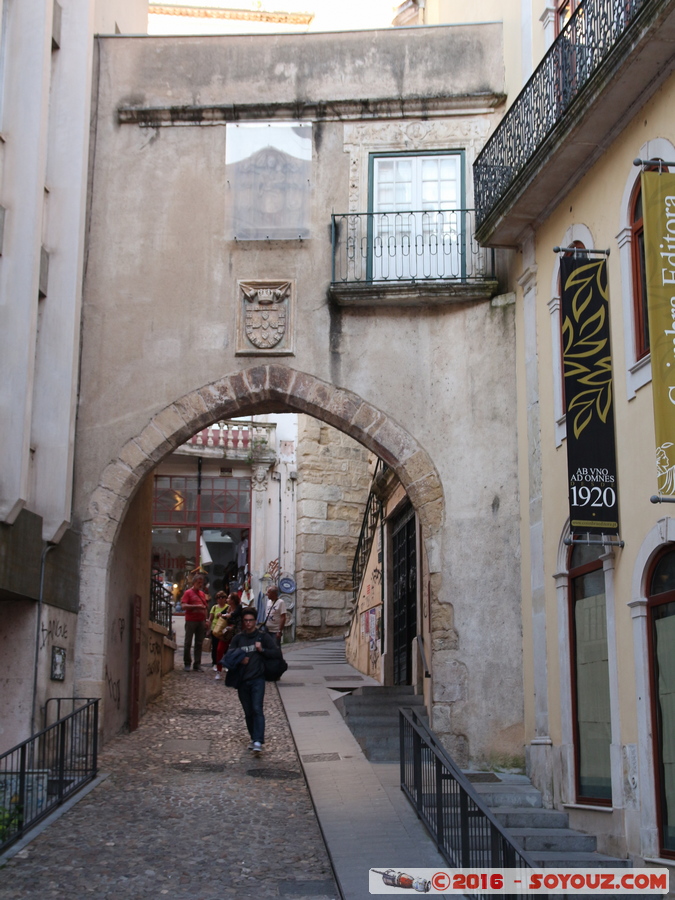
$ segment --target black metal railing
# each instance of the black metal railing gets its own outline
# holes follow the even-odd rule
[[[352,582],[354,609],[355,610],[362,579],[367,565],[374,537],[382,515],[382,503],[371,489],[367,500],[352,567]],[[378,459],[373,475],[373,483],[386,468],[386,464],[383,461]]]
[[[477,222],[479,228],[520,174],[543,142],[614,48],[621,37],[643,8],[661,0],[583,0],[563,29],[476,159],[473,167]]]
[[[433,838],[440,853],[451,867],[477,870],[489,868],[534,868],[535,864],[512,840],[435,736],[419,718],[413,709],[400,709],[400,781],[402,789]],[[470,892],[467,896],[483,898],[494,894]]]
[[[396,283],[438,281],[470,282],[494,280],[494,251],[480,247],[474,239],[474,210],[434,210],[337,214],[332,214],[332,246],[333,250],[332,281],[334,285],[360,283]]]
[[[172,592],[164,586],[161,570],[153,569],[151,579],[150,608],[150,621],[166,628],[170,637],[173,633],[172,626],[172,614],[173,610],[172,597]]]
[[[33,826],[97,775],[98,699],[81,701],[82,706],[0,756],[0,852],[20,838]]]

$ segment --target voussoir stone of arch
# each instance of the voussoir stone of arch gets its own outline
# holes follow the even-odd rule
[[[257,366],[245,370],[241,373],[244,377],[249,389],[246,395],[246,399],[268,399],[270,394],[269,389],[269,369],[265,366]]]
[[[99,487],[112,491],[113,493],[123,495],[127,493],[129,489],[133,489],[140,480],[141,476],[119,460],[117,460],[107,466],[99,483]]]
[[[175,407],[186,422],[189,422],[196,430],[200,430],[213,422],[213,412],[206,404],[202,395],[198,390],[193,392],[180,398],[173,403]]]
[[[154,426],[154,419],[145,427],[135,439],[137,443],[153,465],[160,461],[160,460],[178,445],[170,440]]]
[[[168,439],[176,446],[189,439],[194,433],[195,429],[193,424],[185,421],[173,403],[155,415],[152,420],[152,424]]]
[[[416,508],[420,507],[431,501],[439,499],[442,495],[442,487],[438,478],[434,474],[429,474],[423,478],[409,485],[406,490],[411,501]]]
[[[402,475],[401,481],[405,488],[414,483],[427,476],[437,477],[431,460],[425,450],[417,450],[406,462]]]
[[[380,412],[364,400],[357,410],[352,420],[352,424],[362,436],[364,434],[370,436],[372,432],[377,430],[386,419]]]
[[[385,419],[377,431],[370,432],[377,443],[386,450],[393,460],[393,464],[396,469],[400,468],[414,453],[417,448],[416,443],[404,429],[391,419]]]
[[[90,499],[89,509],[93,516],[106,516],[115,520],[121,519],[124,513],[128,499],[132,492],[132,486],[126,493],[120,494],[112,491],[99,485],[93,492]]]
[[[212,421],[218,418],[224,418],[236,412],[238,408],[240,408],[229,377],[225,377],[202,387],[197,392],[203,400],[206,406],[211,412]]]
[[[279,399],[287,401],[291,392],[296,376],[296,371],[287,367],[278,365],[271,365],[268,369],[268,384],[271,398]]]

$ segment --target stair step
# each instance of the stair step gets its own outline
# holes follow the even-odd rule
[[[416,696],[414,686],[405,685],[395,686],[386,686],[366,685],[358,688],[352,692],[352,696],[373,696],[384,697],[391,694],[410,696]]]
[[[546,809],[539,807],[503,807],[499,806],[492,810],[498,821],[507,829],[518,828],[567,828],[569,821],[569,814],[553,809]]]
[[[617,858],[594,852],[573,852],[549,851],[533,851],[528,854],[538,867],[545,868],[566,868],[570,867],[607,868],[628,868],[632,866],[631,860]]]
[[[585,834],[568,828],[548,828],[526,827],[524,828],[510,828],[509,833],[526,853],[551,851],[556,852],[587,852],[594,853],[597,845],[596,835]]]
[[[542,808],[542,793],[530,784],[492,783],[475,783],[473,786],[484,802],[495,811],[501,807],[518,808],[523,807]]]

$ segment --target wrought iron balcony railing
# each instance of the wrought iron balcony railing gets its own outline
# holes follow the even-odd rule
[[[656,0],[583,0],[506,114],[474,163],[474,191],[476,199],[477,225],[479,229],[525,168],[547,137],[613,50],[621,37],[645,7],[653,4]]]
[[[474,210],[432,210],[337,214],[332,214],[333,285],[367,283],[381,284],[450,281],[458,283],[494,280],[494,260],[493,251],[479,247],[474,237]]]

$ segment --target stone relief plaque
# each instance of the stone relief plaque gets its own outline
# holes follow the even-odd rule
[[[239,280],[237,284],[237,355],[293,355],[293,343],[294,282],[289,280]]]

